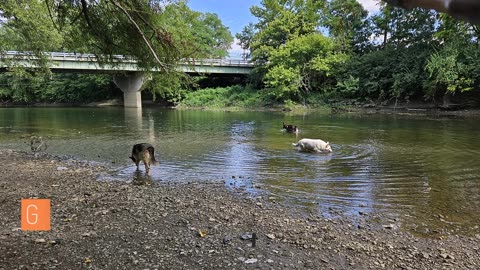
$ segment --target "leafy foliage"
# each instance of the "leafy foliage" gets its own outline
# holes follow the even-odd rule
[[[187,92],[187,89],[189,89],[193,82],[186,74],[181,74],[177,73],[173,74],[165,73],[161,73],[159,74],[152,74],[152,79],[147,81],[145,87],[150,90],[153,95],[154,99],[155,99],[157,95],[161,97],[164,100],[170,103],[176,104],[182,100],[185,96]]]
[[[42,84],[54,85],[46,81],[45,77],[60,78],[51,74],[47,57],[41,52],[60,51],[96,54],[102,63],[113,63],[118,60],[114,55],[124,55],[137,60],[138,66],[146,72],[157,70],[162,72],[146,74],[154,79],[148,84],[146,89],[172,102],[177,102],[183,97],[188,85],[185,74],[176,72],[174,68],[179,60],[189,60],[193,58],[218,58],[225,57],[233,38],[228,28],[224,26],[216,14],[191,11],[184,0],[118,0],[96,1],[80,0],[76,1],[32,0],[0,0],[0,53],[10,50],[32,52],[42,69],[29,70],[15,66],[15,61],[3,61],[10,65],[10,74],[5,76],[15,77],[16,84],[8,84],[11,88],[2,90],[1,94],[4,99],[31,102],[39,100],[49,100],[57,94],[40,93],[36,90],[16,86],[38,81]],[[77,96],[59,96],[57,101],[76,100],[81,97],[91,99],[82,92]],[[72,81],[70,87],[81,86],[82,82],[74,81],[81,77],[71,76]],[[101,81],[105,76],[91,75],[90,79],[97,78],[93,81]],[[106,91],[110,89],[104,84],[99,84]],[[88,84],[83,86],[91,88]]]
[[[224,87],[220,88],[208,88],[190,92],[186,94],[185,99],[181,101],[180,106],[195,107],[211,107],[215,108],[232,107],[257,107],[264,106],[271,103],[271,100],[261,91],[257,91],[249,87],[242,87],[237,85],[237,86]]]
[[[253,37],[255,34],[255,26],[253,23],[249,23],[248,25],[243,28],[242,32],[236,34],[235,37],[239,40],[239,44],[244,51],[243,58],[246,59],[251,58],[251,54],[249,50],[250,48]]]
[[[172,103],[193,106],[254,106],[283,103],[292,106],[296,103],[310,104],[374,102],[378,104],[394,101],[429,100],[464,92],[478,93],[480,81],[480,27],[432,11],[419,9],[407,10],[390,7],[379,1],[381,7],[379,12],[370,16],[356,0],[262,0],[258,6],[251,7],[251,12],[259,22],[249,24],[236,36],[247,57],[251,57],[256,66],[250,77],[250,86],[198,90],[194,79],[172,70],[179,59],[193,61],[197,58],[224,58],[233,39],[227,27],[223,25],[216,14],[195,12],[189,9],[186,0],[113,0],[101,1],[5,0],[0,2],[0,11],[3,18],[0,22],[0,51],[13,50],[28,50],[40,56],[39,64],[47,66],[47,59],[41,57],[40,52],[53,50],[95,53],[102,56],[104,61],[110,61],[114,54],[129,55],[140,62],[140,66],[146,70],[158,69],[163,72],[149,74],[151,79],[145,88],[153,94]],[[93,89],[95,82],[102,90],[96,92],[108,96],[112,88],[107,82],[108,76],[52,75],[47,69],[34,71],[13,67],[9,73],[1,75],[0,98],[22,101],[52,100],[71,101],[94,98],[81,89]],[[61,88],[74,90],[61,92]]]
[[[166,6],[163,12],[158,17],[158,22],[166,28],[171,35],[180,53],[180,58],[218,58],[225,57],[230,46],[233,41],[233,37],[227,27],[224,26],[216,14],[210,13],[203,13],[190,10],[190,9],[183,0],[174,5],[172,4]]]
[[[478,40],[480,32],[476,26],[453,19],[449,16],[421,9],[408,10],[393,8],[382,3],[380,12],[368,18],[366,12],[357,1],[350,0],[340,1],[317,1],[315,5],[308,1],[285,1],[261,1],[261,7],[251,7],[252,14],[258,18],[259,22],[253,29],[244,29],[242,35],[249,43],[253,58],[257,64],[255,76],[269,93],[278,100],[291,100],[304,103],[329,103],[349,99],[354,99],[365,102],[384,102],[425,98],[433,98],[436,94],[446,94],[465,91],[478,90],[480,54]],[[322,29],[328,29],[329,36],[325,37],[318,32]]]
[[[1,51],[8,50],[31,51],[37,54],[44,51],[53,51],[58,49],[61,45],[63,41],[62,35],[57,31],[52,31],[54,24],[50,18],[45,3],[38,1],[29,1],[25,0],[21,1],[8,0],[0,1],[0,8],[1,14],[4,19],[0,21],[3,24],[0,30],[1,39],[0,44]]]
[[[54,102],[78,104],[107,99],[114,97],[121,93],[117,88],[116,92],[110,75],[67,74],[53,74],[51,78],[37,76],[23,69],[19,69],[12,73],[5,73],[0,76],[0,100],[9,100],[17,102]]]
[[[324,15],[325,25],[329,30],[335,41],[339,43],[342,50],[347,51],[354,49],[359,50],[365,47],[370,33],[369,22],[367,18],[368,12],[355,0],[333,0],[328,3],[328,12]]]
[[[306,94],[314,89],[320,87],[328,82],[327,78],[331,75],[333,66],[346,58],[343,54],[334,52],[334,45],[331,40],[318,33],[307,34],[287,41],[285,45],[271,52],[270,60],[268,65],[268,70],[265,76],[265,84],[271,88],[273,95],[277,98],[292,98],[302,92]]]

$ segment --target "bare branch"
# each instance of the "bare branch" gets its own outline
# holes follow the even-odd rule
[[[49,0],[45,0],[45,4],[46,4],[48,10],[49,16],[55,29],[59,32],[60,32],[60,30],[56,23],[51,11],[49,3]]]
[[[145,36],[143,32],[127,11],[117,2],[113,0],[110,1],[117,7],[127,16],[129,20],[135,27],[138,32],[141,36],[153,56],[158,64],[160,65],[163,70],[167,71],[167,67],[159,58],[149,41]],[[82,0],[82,2],[84,1],[86,0]]]

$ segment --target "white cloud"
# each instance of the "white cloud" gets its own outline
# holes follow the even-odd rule
[[[235,59],[241,59],[243,55],[244,51],[238,43],[239,43],[239,40],[236,38],[235,38],[230,49],[231,50],[228,50],[229,55],[228,58]]]
[[[370,16],[371,14],[379,11],[379,1],[377,0],[356,0],[369,12]]]
[[[379,35],[371,34],[369,38],[369,41],[376,45],[378,45],[382,44],[384,40],[384,36],[383,35]],[[388,40],[391,36],[391,34],[389,33],[387,33],[387,38]]]

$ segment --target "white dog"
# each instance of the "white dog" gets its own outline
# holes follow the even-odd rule
[[[309,139],[306,138],[302,139],[296,143],[292,143],[293,146],[301,148],[300,149],[300,151],[308,152],[327,153],[331,153],[332,149],[329,143],[330,142],[324,142],[323,140],[319,139]]]

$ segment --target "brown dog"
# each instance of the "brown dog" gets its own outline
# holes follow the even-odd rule
[[[160,164],[159,163],[155,158],[154,153],[154,148],[151,144],[145,143],[139,143],[141,144],[136,144],[133,146],[132,153],[130,157],[137,167],[137,170],[139,170],[139,165],[140,161],[143,161],[147,174],[149,173],[151,164],[156,165]]]

